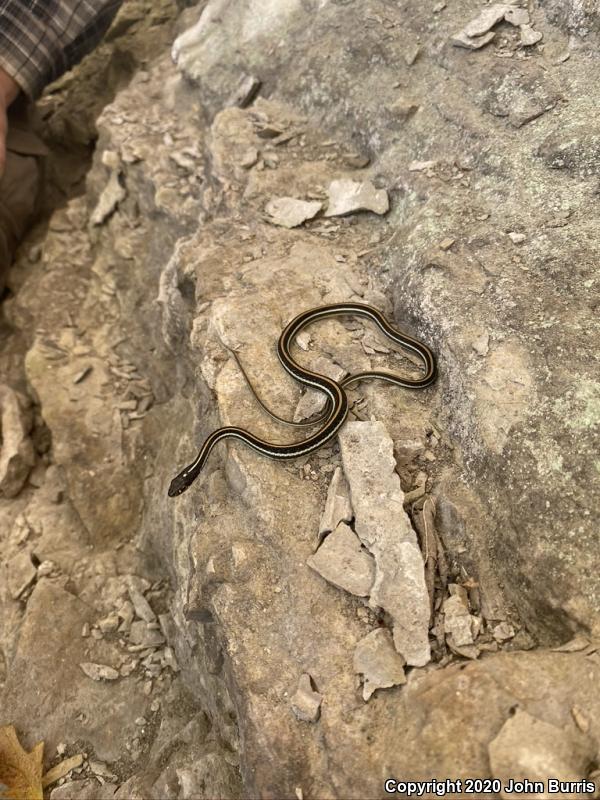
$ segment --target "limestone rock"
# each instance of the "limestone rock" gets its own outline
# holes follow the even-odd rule
[[[457,47],[461,47],[466,49],[475,50],[480,49],[491,42],[495,36],[495,32],[489,32],[481,36],[473,37],[468,36],[464,31],[460,31],[452,36],[451,40],[451,44]]]
[[[90,662],[84,662],[80,664],[80,666],[83,672],[89,677],[96,681],[104,680],[109,681],[115,680],[119,678],[119,672],[113,668],[107,665]]]
[[[370,593],[371,603],[380,606],[389,613],[393,621],[394,646],[409,665],[424,666],[430,659],[428,632],[430,611],[428,594],[425,582],[423,559],[417,543],[416,535],[403,508],[403,494],[395,467],[392,442],[382,422],[349,422],[341,431],[339,436],[344,472],[348,480],[355,517],[355,529],[362,542],[375,558],[375,580]]]
[[[148,623],[154,622],[156,617],[149,603],[140,591],[135,586],[129,586],[129,595],[137,616],[141,619]]]
[[[536,44],[542,40],[543,34],[539,31],[534,30],[530,25],[524,24],[520,26],[521,34],[521,44],[527,47],[532,46]]]
[[[502,20],[510,9],[509,4],[494,4],[484,8],[476,18],[467,24],[463,30],[468,37],[477,37],[486,33],[497,23]]]
[[[316,722],[319,718],[322,696],[313,689],[311,676],[305,672],[300,678],[298,688],[296,692],[291,699],[291,704],[293,712],[298,719],[308,722]]]
[[[113,169],[110,174],[107,184],[99,199],[96,207],[91,214],[90,220],[93,225],[102,225],[110,215],[115,211],[118,206],[126,197],[126,190],[122,183],[121,173],[119,169]]]
[[[480,627],[480,621],[474,616],[470,614],[465,590],[462,592],[456,591],[444,601],[443,607],[444,617],[444,629],[450,649],[456,653],[471,658],[476,658],[479,650],[474,646]],[[458,590],[463,587],[454,587]],[[453,590],[453,584],[449,589]]]
[[[362,548],[359,539],[349,526],[341,521],[334,531],[330,533],[315,554],[308,558],[307,564],[329,582],[342,589],[360,597],[369,595],[375,574],[375,570],[373,557]]]
[[[383,189],[378,190],[370,181],[359,182],[347,179],[341,179],[330,182],[328,192],[329,202],[324,217],[341,216],[363,210],[371,211],[380,215],[386,214],[389,209],[389,201],[387,191]]]
[[[311,219],[321,210],[322,205],[319,201],[309,202],[290,197],[274,197],[266,205],[265,210],[270,217],[273,224],[288,228],[294,228]]]
[[[32,442],[29,436],[31,422],[24,410],[16,392],[6,385],[0,385],[0,493],[7,497],[14,497],[21,491],[35,462],[35,456]]]
[[[383,629],[376,629],[368,634],[358,643],[354,655],[354,669],[356,673],[363,675],[363,698],[366,702],[377,689],[404,684],[406,680],[404,673],[404,659],[396,652],[390,633]]]

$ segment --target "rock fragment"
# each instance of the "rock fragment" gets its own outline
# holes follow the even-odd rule
[[[492,40],[496,34],[490,30],[499,22],[505,21],[516,27],[520,27],[521,37],[521,45],[530,46],[542,40],[542,34],[533,30],[530,24],[530,17],[528,11],[511,3],[505,4],[495,3],[483,9],[477,17],[470,22],[460,31],[451,38],[451,43],[456,46],[472,49],[479,49]]]
[[[515,244],[521,244],[526,241],[526,236],[522,233],[514,232],[512,231],[507,234],[511,240]]]
[[[375,578],[370,595],[371,603],[385,609],[393,620],[393,638],[396,649],[411,666],[422,666],[429,662],[430,652],[428,634],[430,611],[429,598],[425,580],[423,559],[414,530],[403,508],[404,495],[395,466],[392,441],[382,422],[348,422],[340,432],[339,439],[344,471],[348,481],[355,518],[355,529],[362,542],[376,559]]]
[[[33,445],[29,435],[31,423],[16,392],[7,385],[0,385],[0,494],[8,498],[15,497],[22,489],[35,462],[35,457]]]
[[[141,621],[137,621],[132,623],[129,633],[130,640],[133,644],[148,648],[160,646],[164,643],[164,638],[161,631],[149,627],[148,623]]]
[[[448,645],[453,652],[471,658],[476,658],[479,653],[475,643],[480,627],[480,623],[478,618],[470,614],[466,591],[461,587],[451,583],[450,588],[452,595],[444,601],[443,607],[444,617],[444,631],[446,635]]]
[[[488,354],[489,348],[489,332],[484,331],[472,341],[471,345],[473,349],[479,356],[484,356]]]
[[[412,66],[418,58],[420,51],[420,46],[417,44],[412,44],[408,46],[408,47],[404,55],[404,60],[407,66]]]
[[[425,161],[420,161],[416,160],[409,163],[408,168],[409,171],[414,172],[425,171],[426,173],[434,169],[437,165],[437,161],[433,160]]]
[[[259,158],[259,154],[258,150],[254,147],[249,147],[242,153],[238,161],[239,165],[245,169],[249,169],[257,163]]]
[[[302,223],[315,217],[322,207],[321,203],[317,201],[305,201],[290,197],[273,197],[267,204],[265,208],[266,212],[271,217],[270,222],[276,225],[290,229],[301,225]]]
[[[462,31],[461,31],[451,37],[450,41],[453,46],[460,47],[467,49],[474,50],[479,49],[483,47],[493,40],[495,36],[495,32],[490,32],[478,37],[470,37]]]
[[[127,194],[126,190],[121,181],[121,173],[119,169],[114,169],[111,173],[106,186],[102,192],[95,208],[91,215],[90,220],[93,225],[98,226],[102,224],[112,215],[119,205],[125,198]]]
[[[316,722],[319,718],[322,699],[321,695],[313,689],[311,676],[307,673],[303,673],[300,678],[297,690],[291,699],[291,704],[292,710],[297,719],[308,722]]]
[[[130,628],[135,616],[135,611],[133,605],[130,601],[124,601],[117,611],[118,616],[122,621],[119,627],[119,631],[125,632],[129,631]]]
[[[154,622],[156,617],[148,602],[141,592],[136,587],[130,587],[128,590],[129,595],[135,611],[135,615],[146,622]]]
[[[510,7],[505,4],[495,4],[484,8],[477,17],[470,22],[463,28],[463,32],[469,37],[476,37],[481,36],[486,33],[499,22],[504,18]]]
[[[535,31],[530,25],[525,24],[520,26],[521,42],[522,46],[532,46],[538,43],[543,38],[543,34],[539,31]]]
[[[43,788],[47,787],[68,775],[73,770],[78,768],[83,764],[84,758],[82,754],[77,754],[60,762],[45,773],[43,777]]]
[[[326,534],[336,529],[340,522],[349,523],[351,522],[353,514],[348,484],[341,467],[336,467],[329,486],[324,510],[319,525],[319,541]]]
[[[383,189],[379,190],[369,181],[359,182],[348,179],[339,179],[331,182],[328,191],[329,203],[324,217],[341,216],[363,210],[371,211],[379,215],[385,214],[389,209],[389,201],[387,191]]]
[[[103,634],[112,632],[116,631],[119,625],[119,618],[118,613],[114,612],[101,619],[97,622],[97,626]]]
[[[115,669],[107,665],[90,662],[82,662],[80,666],[83,672],[91,679],[97,681],[104,680],[111,681],[119,678],[119,672]]]
[[[503,642],[509,640],[515,636],[515,629],[510,623],[506,622],[501,622],[493,628],[492,634],[494,638],[498,642]]]
[[[514,26],[528,25],[530,21],[529,13],[526,9],[513,6],[514,7],[509,7],[504,15],[505,20]]]
[[[360,541],[356,535],[349,526],[341,522],[333,532],[329,534],[317,552],[307,559],[307,564],[329,582],[341,589],[360,597],[368,596],[375,577],[375,569],[373,557],[361,547]]]
[[[391,634],[385,629],[381,628],[372,631],[359,641],[354,654],[353,664],[355,673],[363,675],[363,700],[368,701],[372,694],[378,689],[404,684],[406,680],[404,672],[404,660],[395,650]]]

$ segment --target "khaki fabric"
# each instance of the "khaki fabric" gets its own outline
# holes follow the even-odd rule
[[[42,162],[47,150],[43,143],[34,132],[32,118],[29,111],[18,102],[14,109],[10,109],[5,172],[0,180],[0,292],[3,290],[7,272],[13,260],[15,250],[34,219],[38,204],[42,182]]]

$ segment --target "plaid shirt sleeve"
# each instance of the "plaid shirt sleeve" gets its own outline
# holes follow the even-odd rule
[[[73,66],[95,47],[110,25],[123,0],[0,0],[0,65],[20,86],[26,94],[33,98],[40,95],[44,87]]]

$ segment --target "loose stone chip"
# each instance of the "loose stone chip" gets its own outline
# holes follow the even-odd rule
[[[515,629],[510,623],[506,622],[501,622],[493,628],[493,636],[496,641],[501,642],[509,640],[515,636]]]
[[[130,641],[135,645],[147,648],[157,647],[164,644],[164,638],[161,631],[149,627],[148,623],[140,620],[132,623],[129,633]]]
[[[387,191],[383,189],[379,190],[369,181],[358,182],[347,179],[333,180],[328,188],[329,204],[324,217],[340,216],[363,210],[371,211],[380,215],[386,214],[389,209],[389,201]]]
[[[81,662],[80,666],[82,670],[87,676],[96,681],[105,680],[111,681],[119,678],[119,672],[115,669],[107,665],[104,665],[91,662]]]
[[[33,445],[29,435],[31,427],[30,421],[19,396],[12,388],[6,385],[0,385],[0,428],[1,432],[0,455],[0,494],[8,498],[15,497],[22,489],[35,462],[35,455]]]
[[[140,591],[134,587],[129,587],[129,595],[137,616],[146,622],[154,622],[157,618],[148,602]]]
[[[267,204],[265,209],[271,218],[270,220],[273,224],[290,229],[301,225],[302,223],[315,217],[322,207],[322,203],[317,201],[309,202],[290,197],[273,197]]]
[[[308,722],[316,722],[319,718],[322,699],[321,695],[313,689],[311,676],[307,673],[303,673],[300,678],[297,690],[291,699],[291,706],[294,714],[300,720]]]
[[[387,688],[405,683],[404,665],[405,661],[395,650],[391,634],[387,629],[379,628],[371,632],[361,639],[356,648],[353,661],[355,672],[363,675],[363,698],[366,702],[378,688]]]
[[[521,38],[521,44],[526,47],[535,45],[543,38],[543,34],[539,31],[535,31],[530,25],[524,24],[520,26]]]
[[[483,47],[493,40],[495,36],[495,32],[490,32],[482,36],[476,37],[470,37],[462,31],[453,36],[450,41],[452,45],[463,48],[473,50],[479,49]]]
[[[359,539],[349,526],[341,521],[334,532],[329,534],[317,552],[307,559],[307,564],[329,582],[342,589],[361,598],[369,595],[375,576],[375,565],[373,557],[362,547]]]
[[[507,234],[511,240],[515,244],[521,244],[526,241],[526,236],[521,233],[511,231]]]

